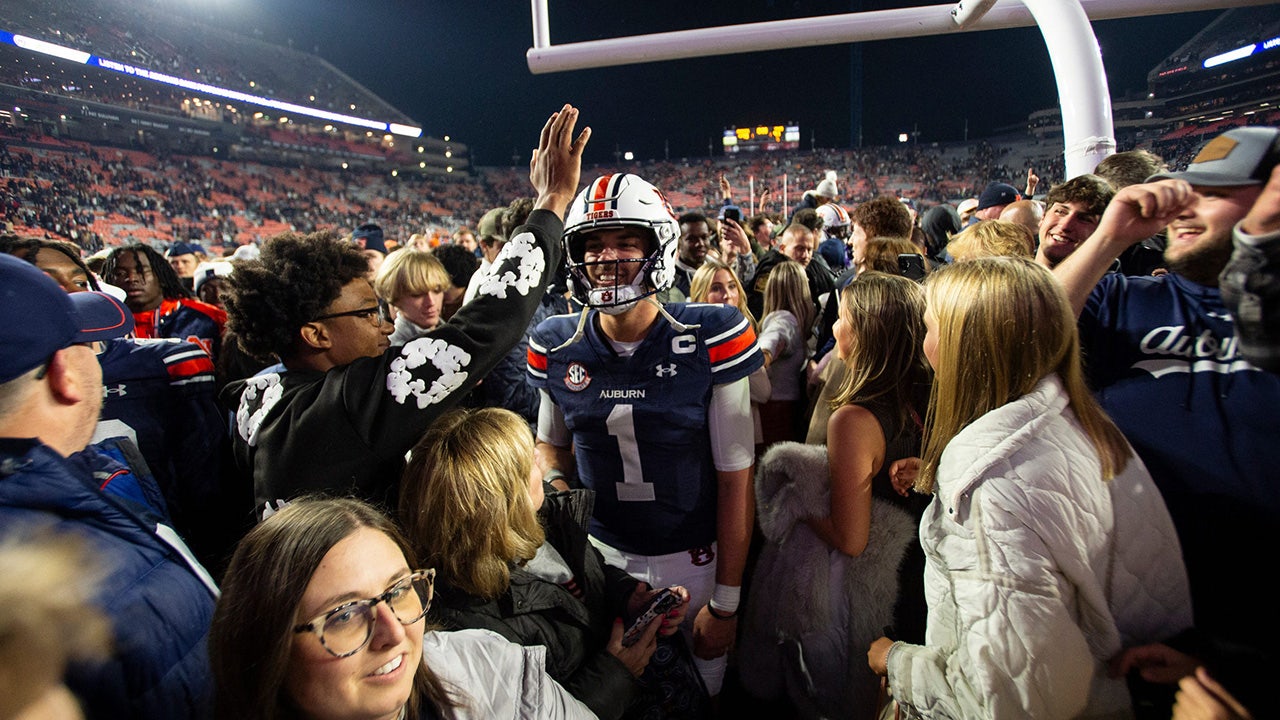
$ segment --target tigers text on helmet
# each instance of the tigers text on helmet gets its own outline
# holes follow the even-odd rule
[[[575,198],[567,213],[563,241],[574,296],[580,302],[609,314],[619,314],[631,308],[639,300],[671,287],[674,281],[679,231],[678,221],[664,195],[654,186],[635,175],[618,173],[600,177],[591,183]],[[617,259],[585,261],[585,237],[595,231],[630,227],[646,230],[651,242],[644,257],[636,259]],[[590,277],[592,271],[607,264],[614,265],[614,282],[597,287]],[[619,284],[619,279],[629,273],[619,271],[623,263],[640,263],[639,270],[628,284]]]
[[[851,232],[851,220],[847,211],[837,203],[829,202],[818,207],[817,212],[823,223],[822,231],[828,236],[843,239],[848,238]]]

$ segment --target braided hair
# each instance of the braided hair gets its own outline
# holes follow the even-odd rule
[[[176,272],[165,257],[153,248],[144,244],[136,243],[114,249],[108,256],[102,269],[102,276],[109,281],[114,275],[120,256],[125,253],[132,253],[136,263],[142,263],[145,259],[159,284],[164,299],[193,299],[193,295],[182,283]]]

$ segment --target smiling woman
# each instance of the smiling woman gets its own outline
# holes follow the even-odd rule
[[[433,570],[416,568],[412,551],[394,524],[370,506],[355,500],[299,499],[255,527],[238,546],[227,572],[209,636],[210,656],[215,677],[217,717],[243,719],[344,717],[377,720],[440,718],[586,718],[594,716],[544,673],[545,648],[521,648],[488,631],[427,632],[425,619],[432,597]]]

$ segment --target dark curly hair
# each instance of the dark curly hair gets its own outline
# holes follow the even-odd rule
[[[890,237],[911,238],[913,225],[910,213],[896,196],[879,196],[858,205],[850,212],[851,221],[859,225],[869,238],[876,237]]]
[[[512,201],[504,211],[501,220],[501,230],[504,238],[510,240],[516,228],[526,223],[528,218],[535,206],[536,199],[531,197],[522,197]]]
[[[450,278],[451,284],[455,287],[466,288],[472,276],[479,266],[479,262],[474,253],[457,244],[444,244],[436,248],[433,253],[444,266]]]
[[[322,231],[306,235],[287,232],[275,236],[263,243],[259,260],[233,261],[235,270],[227,279],[227,289],[224,296],[229,330],[235,334],[245,352],[258,359],[285,358],[292,354],[299,329],[319,315],[338,298],[345,284],[367,275],[369,262],[358,246],[342,239],[334,231]]]
[[[186,288],[169,262],[160,252],[145,244],[132,244],[117,248],[109,254],[103,266],[101,274],[108,283],[112,282],[119,259],[125,253],[132,254],[136,263],[148,262],[151,271],[158,281],[164,299],[190,299],[194,297]]]
[[[80,255],[80,248],[73,243],[66,241],[46,239],[10,234],[1,234],[0,239],[0,252],[17,257],[33,265],[37,264],[38,252],[43,249],[49,249],[63,254],[80,268],[87,276],[90,289],[94,291],[100,291],[101,289],[96,279]]]

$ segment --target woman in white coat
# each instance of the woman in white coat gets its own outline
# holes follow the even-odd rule
[[[1133,716],[1125,680],[1107,677],[1107,662],[1123,647],[1168,637],[1191,624],[1190,599],[1177,537],[1158,490],[1120,432],[1095,402],[1084,382],[1075,320],[1065,293],[1048,270],[1022,258],[988,258],[954,265],[933,274],[927,282],[924,351],[936,374],[926,425],[923,464],[915,489],[934,495],[919,532],[926,557],[925,585],[929,612],[925,646],[882,639],[873,642],[867,657],[872,670],[887,676],[895,701],[908,718],[1092,718]]]

